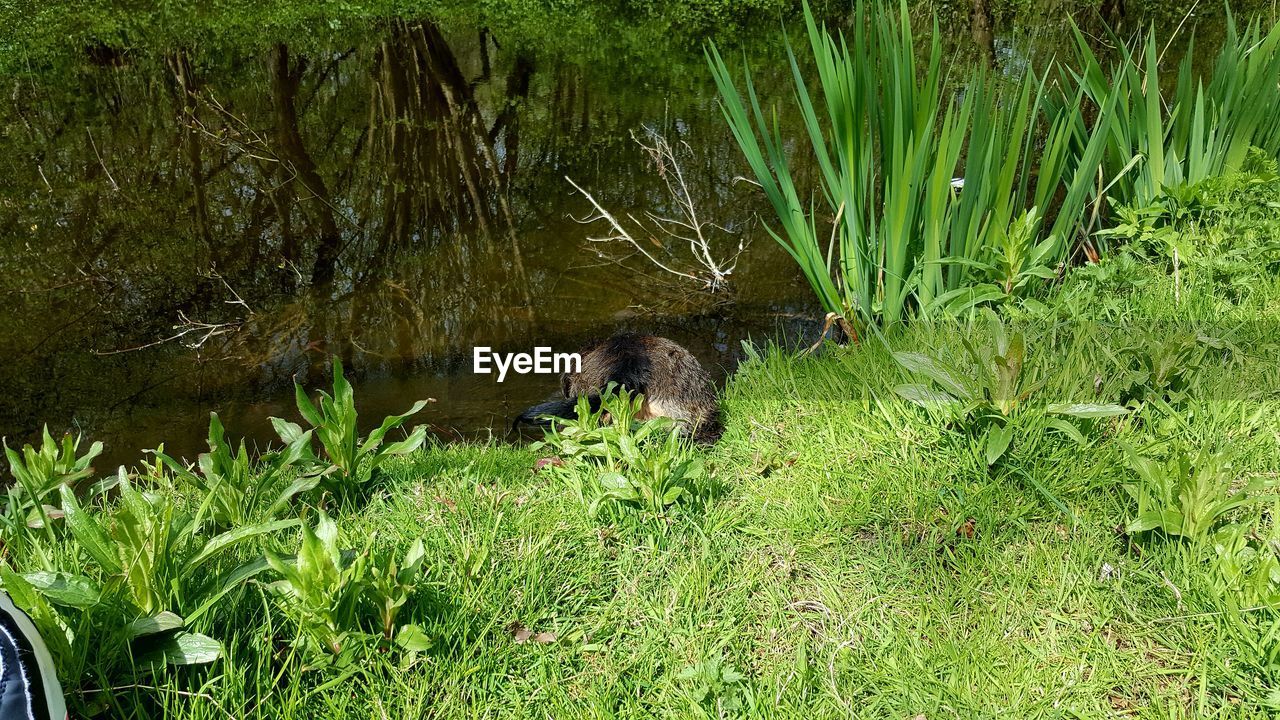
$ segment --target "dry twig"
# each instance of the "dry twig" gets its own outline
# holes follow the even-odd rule
[[[587,238],[592,242],[628,244],[659,269],[678,277],[701,283],[705,289],[715,292],[725,286],[745,248],[745,242],[739,238],[736,250],[729,257],[720,257],[708,236],[712,230],[729,233],[727,229],[702,219],[699,215],[676,152],[662,135],[652,128],[644,127],[645,140],[632,134],[633,139],[646,153],[659,176],[664,182],[678,212],[676,218],[645,211],[642,220],[629,213],[625,217],[648,245],[661,249],[661,253],[651,253],[618,218],[603,207],[590,193],[566,176],[566,180],[591,203],[595,213],[575,221],[585,225],[604,220],[612,229],[608,236]],[[687,258],[668,246],[673,241],[689,248]],[[693,154],[687,143],[680,143],[686,154]]]

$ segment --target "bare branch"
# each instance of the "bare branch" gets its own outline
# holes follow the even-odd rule
[[[629,244],[660,269],[675,276],[700,282],[705,289],[715,292],[726,285],[745,247],[745,242],[739,238],[736,250],[731,256],[719,258],[721,253],[714,249],[707,232],[712,230],[730,234],[723,226],[701,219],[676,153],[662,135],[650,127],[644,127],[644,140],[632,133],[633,140],[646,152],[652,165],[663,182],[678,213],[677,217],[666,217],[647,210],[642,213],[656,231],[667,238],[666,243],[643,222],[630,213],[626,216],[636,230],[628,230],[618,218],[604,209],[594,197],[568,177],[567,181],[592,204],[595,213],[581,219],[573,218],[576,222],[586,224],[605,220],[612,229],[612,235],[588,239],[593,242],[615,242]],[[654,246],[663,249],[668,257],[661,261],[642,246],[633,233],[643,233],[643,237]],[[667,246],[671,240],[688,246],[688,258],[683,258]],[[692,147],[681,141],[684,155],[693,155]]]

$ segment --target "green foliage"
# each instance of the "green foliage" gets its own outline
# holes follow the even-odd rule
[[[65,434],[59,444],[50,434],[46,424],[39,451],[28,444],[24,445],[20,454],[3,443],[4,452],[9,465],[9,470],[16,482],[7,489],[3,514],[6,524],[25,524],[31,527],[45,527],[51,519],[50,510],[55,510],[47,505],[63,484],[73,486],[92,475],[93,469],[90,464],[103,450],[102,442],[94,442],[83,455],[79,454],[80,438]]]
[[[225,438],[225,431],[216,413],[211,413],[208,438],[209,452],[200,454],[196,464],[199,473],[159,451],[154,454],[182,481],[189,484],[193,495],[202,499],[194,520],[197,526],[208,521],[221,528],[236,527],[275,519],[287,508],[295,496],[314,487],[319,476],[303,475],[272,497],[281,481],[286,479],[296,464],[311,455],[311,430],[298,434],[283,451],[266,453],[255,461],[251,460],[243,440],[235,452]]]
[[[1273,121],[1280,113],[1280,91],[1274,79],[1280,74],[1280,24],[1263,34],[1261,20],[1253,20],[1242,35],[1239,31],[1229,15],[1223,44],[1203,82],[1193,63],[1197,56],[1194,46],[1187,50],[1173,83],[1166,82],[1159,73],[1160,52],[1154,29],[1147,32],[1139,47],[1122,47],[1120,59],[1108,75],[1084,34],[1075,28],[1075,59],[1080,71],[1066,70],[1080,89],[1099,107],[1113,103],[1117,109],[1107,140],[1103,169],[1107,178],[1115,178],[1107,194],[1118,205],[1146,209],[1177,193],[1176,188],[1195,185],[1207,178],[1239,171],[1254,146],[1273,158],[1280,156],[1280,127]]]
[[[642,510],[656,517],[664,516],[671,506],[698,495],[706,475],[704,466],[673,420],[662,416],[641,422],[635,418],[644,404],[644,396],[610,384],[601,395],[599,409],[593,412],[586,396],[579,399],[574,420],[558,420],[538,447],[547,447],[564,457],[578,460],[594,474],[599,491],[589,505],[588,513],[595,517],[603,506],[616,504]]]
[[[684,668],[678,675],[679,679],[690,684],[694,700],[715,717],[724,717],[728,715],[735,715],[754,708],[755,698],[745,676],[731,665],[718,658],[713,658]]]
[[[1210,354],[1228,352],[1228,342],[1189,331],[1173,332],[1143,330],[1138,328],[1129,344],[1121,348],[1115,357],[1122,373],[1119,390],[1121,403],[1129,404],[1153,398],[1172,404],[1181,403],[1190,397],[1197,377]]]
[[[1230,524],[1213,535],[1217,569],[1222,579],[1221,589],[1232,597],[1240,607],[1269,607],[1280,610],[1280,533],[1275,519],[1280,508],[1272,508],[1268,532],[1257,532],[1252,525],[1243,523]]]
[[[215,559],[230,548],[251,538],[275,532],[298,524],[296,518],[238,527],[203,541],[193,518],[174,503],[172,486],[150,491],[137,489],[122,468],[118,478],[119,499],[108,515],[101,516],[82,506],[68,487],[62,487],[62,507],[68,529],[82,551],[98,569],[103,586],[121,590],[125,601],[142,616],[153,616],[166,609],[191,609],[195,615],[203,614],[209,608],[201,603],[228,590],[211,571]]]
[[[284,608],[299,624],[294,644],[302,649],[311,664],[345,666],[352,662],[361,641],[371,636],[362,629],[362,621],[371,614],[376,616],[383,639],[392,640],[407,653],[421,652],[429,647],[430,641],[420,626],[396,624],[399,611],[416,589],[425,555],[421,541],[416,541],[400,563],[390,556],[380,560],[372,555],[373,537],[369,538],[363,550],[352,552],[342,550],[337,524],[322,510],[314,529],[303,524],[301,544],[296,555],[287,558],[273,552],[267,552],[266,563],[282,578],[268,586]]]
[[[334,357],[332,394],[319,390],[319,405],[313,404],[299,384],[295,384],[296,405],[303,419],[311,425],[325,455],[324,462],[315,456],[306,435],[298,424],[272,417],[271,421],[278,435],[290,450],[300,447],[305,448],[297,458],[306,473],[316,478],[321,486],[343,499],[351,498],[368,482],[382,463],[389,458],[408,454],[420,448],[425,440],[426,426],[416,426],[404,440],[384,444],[387,433],[401,426],[408,417],[420,411],[430,400],[418,400],[406,413],[386,417],[380,426],[361,440],[358,435],[357,414],[352,386],[344,377],[340,360]]]
[[[285,608],[297,621],[300,631],[294,643],[306,649],[311,656],[322,658],[330,653],[344,663],[350,661],[351,653],[343,654],[348,637],[357,630],[361,604],[368,579],[369,552],[372,545],[372,537],[362,552],[346,554],[340,549],[337,525],[321,511],[315,529],[303,525],[301,544],[295,558],[288,559],[269,551],[266,556],[270,568],[283,578],[269,585]]]
[[[1006,453],[1013,438],[1015,417],[1027,399],[1041,387],[1035,369],[1026,370],[1027,353],[1025,334],[1020,331],[1010,331],[994,311],[984,307],[982,313],[988,331],[976,340],[967,335],[960,335],[966,362],[959,365],[917,352],[896,352],[892,355],[899,365],[911,373],[929,380],[931,384],[917,383],[897,385],[893,390],[904,398],[961,425],[970,435],[985,436],[984,446],[987,465],[993,465]],[[1077,418],[1097,418],[1119,416],[1128,412],[1125,408],[1111,404],[1081,403],[1052,403],[1043,408],[1046,413]],[[1052,419],[1050,425],[1074,438],[1080,437],[1079,430],[1062,419]]]
[[[1265,482],[1257,478],[1237,486],[1238,475],[1234,471],[1229,454],[1202,449],[1194,453],[1183,447],[1173,447],[1169,459],[1162,461],[1140,455],[1132,447],[1125,447],[1130,466],[1137,476],[1137,482],[1126,484],[1124,489],[1137,503],[1136,514],[1126,527],[1128,532],[1135,533],[1158,530],[1166,535],[1182,537],[1198,542],[1207,540],[1235,511],[1260,501]]]
[[[370,593],[377,606],[384,638],[388,640],[396,639],[403,647],[412,642],[414,649],[425,650],[425,646],[416,643],[426,636],[418,626],[404,626],[396,633],[396,618],[400,610],[416,590],[425,557],[425,552],[421,539],[416,539],[401,562],[396,561],[394,555],[387,555],[382,564],[373,564],[370,568]]]
[[[1060,248],[1056,247],[1058,238],[1052,236],[1036,243],[1037,231],[1041,218],[1037,208],[1032,207],[1011,223],[1006,231],[997,234],[987,249],[990,260],[981,266],[989,280],[995,284],[1005,295],[1013,295],[1021,291],[1036,279],[1047,280],[1057,277],[1052,264]]]
[[[173,486],[161,486],[158,492],[139,490],[122,468],[114,487],[119,491],[118,501],[98,508],[82,505],[68,485],[61,485],[61,507],[69,537],[54,547],[33,537],[34,556],[45,558],[46,569],[21,572],[0,568],[5,590],[31,618],[53,652],[65,679],[77,684],[87,664],[108,675],[127,674],[132,667],[142,670],[161,664],[208,664],[222,656],[221,642],[189,628],[221,598],[254,573],[251,566],[219,572],[218,559],[231,548],[247,540],[296,525],[296,519],[238,528],[203,541],[191,519],[173,500]],[[54,552],[70,552],[73,561],[54,565],[48,560]]]
[[[1044,79],[1029,71],[1015,79],[1006,97],[996,80],[982,71],[955,85],[942,72],[942,50],[936,18],[919,68],[909,11],[904,1],[897,13],[859,3],[849,34],[831,35],[806,11],[808,35],[821,89],[822,106],[813,100],[796,56],[788,49],[799,111],[818,167],[824,211],[802,198],[793,171],[789,141],[783,137],[776,114],[766,115],[748,71],[744,76],[745,100],[715,46],[708,53],[726,121],[773,209],[781,229],[770,234],[796,261],[825,310],[845,319],[887,327],[905,321],[912,307],[961,309],[1024,289],[1032,278],[1053,274],[1047,269],[1064,259],[1090,193],[1112,107],[1106,103],[1091,136],[1078,118],[1081,98],[1052,99]],[[1039,211],[1062,194],[1055,221],[1046,226]],[[1041,119],[1048,124],[1042,147],[1033,142]],[[818,229],[821,216],[833,218],[830,233]],[[962,187],[956,192],[953,176],[962,171]],[[975,270],[983,270],[996,284],[987,283]]]

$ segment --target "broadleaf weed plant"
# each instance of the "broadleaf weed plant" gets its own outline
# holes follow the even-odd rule
[[[318,481],[317,476],[304,474],[293,479],[287,487],[280,489],[280,484],[292,475],[299,475],[296,466],[311,454],[312,431],[308,430],[297,435],[283,450],[266,453],[256,460],[251,459],[243,440],[235,451],[225,438],[225,429],[216,413],[211,413],[208,437],[209,452],[198,455],[196,467],[190,467],[157,450],[155,454],[175,475],[177,479],[188,485],[201,500],[195,519],[197,526],[207,521],[221,528],[232,528],[275,519],[288,507],[295,496],[314,487]]]
[[[93,475],[92,460],[102,452],[103,443],[94,441],[83,455],[79,450],[81,439],[66,433],[59,443],[52,437],[46,424],[43,429],[41,445],[38,450],[29,444],[23,446],[20,453],[3,444],[4,453],[15,483],[9,486],[4,498],[3,516],[6,524],[14,526],[15,532],[8,533],[11,538],[18,535],[17,526],[44,527],[61,513],[49,505],[64,484],[73,486]]]
[[[100,682],[110,682],[164,665],[207,664],[222,656],[222,642],[193,628],[227,595],[255,573],[253,562],[228,568],[220,561],[230,550],[251,539],[292,527],[297,519],[239,527],[207,539],[174,496],[173,488],[159,463],[145,479],[149,487],[120,468],[110,498],[99,492],[81,501],[68,484],[59,487],[65,537],[52,542],[34,534],[24,568],[0,568],[0,581],[17,606],[26,612],[50,647],[65,680],[75,685],[90,672]]]
[[[420,448],[425,441],[426,426],[417,426],[402,441],[386,442],[387,434],[402,425],[406,419],[422,410],[431,399],[416,401],[406,413],[387,416],[380,426],[361,439],[358,434],[358,419],[352,387],[344,376],[341,361],[334,357],[332,394],[319,390],[319,402],[313,404],[300,384],[295,384],[295,400],[299,412],[319,441],[324,455],[323,460],[315,454],[300,425],[278,418],[270,418],[278,435],[289,449],[302,445],[305,449],[297,459],[305,475],[316,479],[317,485],[342,500],[349,500],[358,495],[376,473],[380,465],[391,457],[409,454]]]
[[[1167,459],[1161,460],[1140,453],[1132,447],[1125,447],[1128,462],[1136,477],[1135,481],[1124,486],[1137,505],[1135,513],[1125,528],[1130,533],[1158,531],[1169,537],[1181,537],[1197,543],[1209,540],[1215,531],[1225,525],[1235,512],[1260,502],[1264,497],[1262,491],[1270,484],[1258,477],[1239,484],[1229,451],[1212,452],[1203,448],[1192,450],[1176,442],[1169,450]]]
[[[644,396],[610,384],[600,396],[595,410],[587,397],[579,398],[575,418],[555,421],[546,438],[535,446],[548,448],[565,458],[578,461],[567,468],[570,472],[582,471],[591,477],[595,486],[588,507],[588,514],[595,518],[603,507],[614,505],[640,510],[654,517],[664,517],[671,507],[702,494],[706,474],[705,467],[674,421],[663,416],[642,421],[637,418],[644,404]]]
[[[394,643],[407,653],[417,653],[429,647],[430,640],[419,625],[398,623],[400,611],[416,590],[421,576],[425,554],[421,540],[415,541],[401,561],[390,554],[380,557],[373,551],[374,537],[370,536],[361,550],[343,549],[338,524],[321,510],[314,528],[304,524],[299,549],[293,557],[286,557],[270,551],[266,554],[267,565],[281,578],[266,586],[297,624],[297,634],[293,641],[312,667],[347,667],[355,660],[360,649],[375,639]]]

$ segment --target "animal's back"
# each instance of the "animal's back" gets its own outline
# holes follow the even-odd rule
[[[638,419],[664,416],[677,420],[697,442],[714,443],[722,433],[719,408],[710,376],[688,350],[667,338],[649,335],[620,334],[588,345],[579,352],[582,361],[580,372],[562,374],[562,394],[568,401],[583,396],[595,399],[611,382],[646,397]],[[539,407],[548,412],[549,403],[527,411],[526,416]]]

